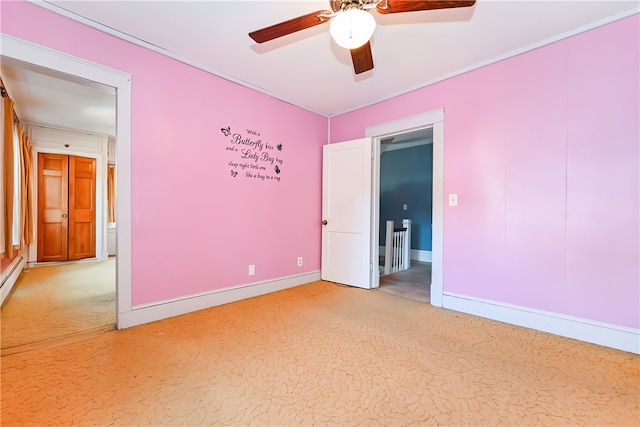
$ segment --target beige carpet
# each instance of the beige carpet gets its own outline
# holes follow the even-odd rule
[[[78,342],[2,357],[1,398],[2,424],[8,426],[48,425],[185,426],[310,426],[521,425],[551,426],[556,425],[637,426],[640,422],[640,356],[432,307],[423,303],[379,292],[317,282],[280,292],[124,330],[110,332]]]
[[[24,345],[54,340],[86,332],[115,324],[115,257],[102,262],[80,263],[33,268],[24,270],[14,286],[12,291],[1,310],[1,334],[0,339],[3,355],[17,350]]]

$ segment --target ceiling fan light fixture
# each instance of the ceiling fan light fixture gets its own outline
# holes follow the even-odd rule
[[[376,22],[374,17],[368,12],[364,10],[356,8],[351,8],[338,13],[332,20],[330,26],[330,33],[335,42],[341,47],[349,49],[354,49],[362,46],[369,41],[376,27]]]

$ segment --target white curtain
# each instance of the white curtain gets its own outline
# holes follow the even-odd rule
[[[17,124],[14,124],[13,134],[14,174],[13,189],[13,218],[14,218],[12,230],[12,244],[15,246],[21,246],[21,221],[19,220],[21,217],[21,183],[19,178],[21,175],[21,170],[22,168],[19,153],[21,152],[19,132],[18,129]]]
[[[0,175],[0,195],[3,197],[0,197],[0,254],[5,254],[5,207],[4,184],[4,170]],[[4,123],[4,102],[0,102],[0,135],[1,139],[0,144],[0,165],[3,165],[4,169],[4,146],[5,142]]]

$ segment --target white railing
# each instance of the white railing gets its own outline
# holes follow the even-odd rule
[[[386,233],[384,275],[408,269],[410,268],[411,238],[411,219],[403,219],[402,228],[395,228],[394,221],[386,221]]]

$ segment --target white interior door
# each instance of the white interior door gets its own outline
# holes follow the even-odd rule
[[[372,287],[371,233],[372,161],[372,137],[326,145],[323,148],[322,233],[322,265],[321,278],[325,280],[368,289]]]

